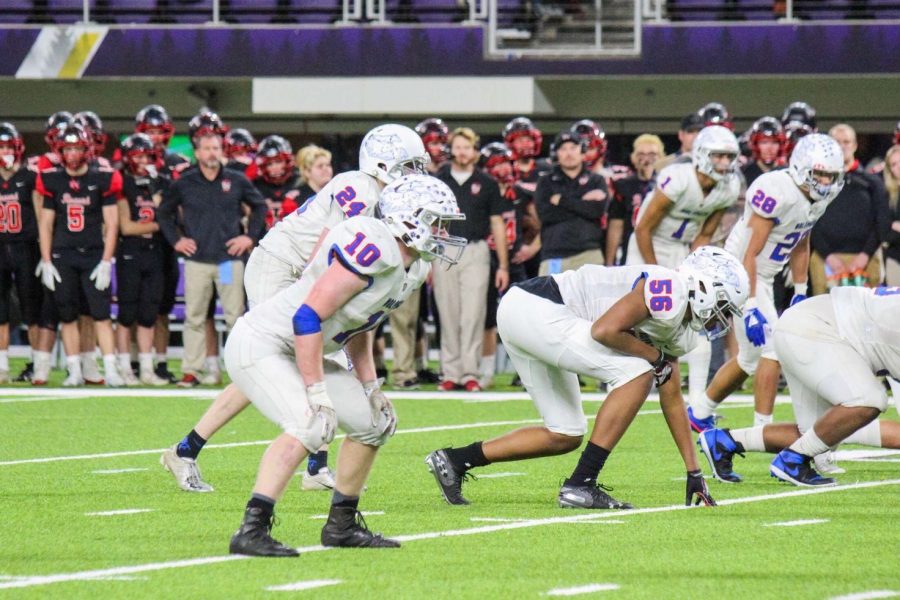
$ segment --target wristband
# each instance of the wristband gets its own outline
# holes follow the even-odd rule
[[[794,294],[806,296],[808,291],[808,282],[801,283],[794,283]]]

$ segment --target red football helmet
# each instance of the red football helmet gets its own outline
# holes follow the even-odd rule
[[[101,156],[105,150],[108,139],[108,135],[105,133],[102,121],[98,115],[92,111],[81,111],[74,115],[75,122],[81,124],[91,137],[93,144],[92,152],[95,157]]]
[[[537,129],[531,120],[525,117],[517,117],[510,121],[504,128],[502,132],[504,142],[513,154],[515,160],[526,158],[537,158],[540,154],[543,140],[541,131]]]
[[[25,149],[24,141],[21,135],[12,123],[6,122],[0,123],[0,146],[8,146],[12,148],[12,154],[13,160],[12,164],[4,165],[0,165],[6,168],[11,168],[13,163],[21,163],[24,155]],[[4,160],[1,156],[0,160]]]
[[[731,116],[727,109],[723,104],[715,102],[711,102],[697,110],[704,122],[704,126],[718,125],[723,126],[733,131],[734,127]]]
[[[753,125],[750,131],[749,140],[749,144],[754,160],[762,161],[765,165],[771,165],[775,163],[782,154],[785,144],[785,136],[780,122],[775,117],[765,116],[757,120]],[[773,149],[760,147],[761,142],[768,140],[777,142],[777,147]]]
[[[447,159],[449,155],[448,140],[449,142],[449,127],[439,118],[429,118],[422,121],[414,128],[415,132],[419,135],[433,163],[440,163]]]
[[[807,135],[815,132],[815,129],[805,122],[797,121],[791,121],[784,125],[784,131],[785,141],[783,155],[785,159],[789,158],[794,148],[801,138]]]
[[[230,159],[237,155],[243,155],[256,153],[257,147],[257,143],[255,139],[247,129],[241,128],[237,128],[227,132],[224,138],[224,152],[226,157]]]
[[[589,119],[583,119],[574,123],[571,127],[570,131],[581,139],[585,148],[585,162],[590,168],[599,162],[602,163],[605,159],[608,145],[605,137],[605,133],[599,124]]]
[[[135,133],[146,133],[159,148],[163,149],[167,147],[175,130],[173,123],[165,108],[160,105],[154,104],[143,107],[137,114],[135,120]]]
[[[121,144],[122,160],[129,172],[134,175],[141,176],[147,176],[149,173],[147,166],[156,164],[158,158],[156,145],[148,135],[140,133],[135,133],[126,138]],[[146,164],[138,159],[142,156],[147,157]]]
[[[69,111],[58,111],[50,116],[46,124],[44,139],[51,151],[56,151],[54,145],[58,136],[61,131],[75,122],[74,116]]]
[[[260,176],[267,182],[274,185],[281,185],[288,181],[293,174],[294,164],[293,150],[289,142],[281,136],[271,135],[262,140],[259,145],[256,156],[256,161],[259,168]],[[281,173],[271,173],[268,165],[277,161],[284,161],[284,167]]]
[[[480,152],[480,167],[499,183],[506,184],[510,184],[514,182],[516,178],[516,172],[513,161],[514,161],[513,154],[504,143],[494,142],[484,146]]]
[[[68,170],[77,170],[89,161],[91,157],[93,148],[93,142],[91,136],[85,128],[80,123],[73,123],[73,124],[59,131],[54,141],[54,147],[60,159],[60,161]],[[67,154],[65,150],[72,147],[81,148],[81,152],[74,154],[69,153]]]
[[[196,146],[196,139],[201,136],[209,134],[215,135],[222,137],[230,130],[215,112],[208,110],[204,110],[193,117],[189,122],[189,136],[193,144]]]
[[[787,130],[788,124],[792,122],[797,122],[805,124],[809,127],[810,132],[817,132],[816,110],[811,106],[805,102],[797,101],[788,105],[785,109],[782,115],[781,122],[782,126]]]

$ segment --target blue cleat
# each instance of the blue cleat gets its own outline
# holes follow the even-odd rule
[[[707,429],[701,433],[697,442],[708,461],[714,477],[720,481],[728,483],[739,483],[743,478],[732,470],[733,455],[737,454],[743,457],[744,448],[735,441],[727,429]]]
[[[812,458],[786,448],[777,455],[770,465],[770,475],[780,480],[802,487],[820,487],[836,485],[836,481],[831,478],[822,477],[811,465]]]
[[[700,419],[694,416],[692,407],[688,407],[687,412],[691,428],[697,433],[701,433],[707,430],[715,428],[717,418],[714,414],[704,419]]]

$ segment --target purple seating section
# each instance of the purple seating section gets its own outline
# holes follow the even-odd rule
[[[121,24],[170,23],[188,24],[209,22],[212,15],[212,0],[89,0],[92,19],[100,22]],[[280,23],[327,24],[339,19],[342,13],[342,0],[220,0],[221,18],[229,22],[253,24]],[[770,21],[784,15],[774,13],[772,0],[668,0],[665,7],[672,21],[748,20]],[[794,0],[794,15],[805,20],[882,19],[900,19],[900,0]],[[81,21],[83,13],[83,0],[1,0],[0,24],[19,24],[27,22],[68,24]],[[387,0],[386,13],[388,19],[400,23],[410,22],[444,24],[468,19],[468,8],[455,0]],[[530,18],[524,0],[497,0],[500,27],[526,26]]]

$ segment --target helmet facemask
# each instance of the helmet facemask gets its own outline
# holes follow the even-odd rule
[[[447,227],[449,222],[465,220],[465,216],[460,213],[454,214],[441,214],[426,207],[408,211],[396,212],[384,218],[394,234],[406,245],[416,250],[425,261],[430,262],[437,260],[443,261],[449,266],[458,262],[467,243],[465,238],[448,234]]]

